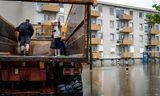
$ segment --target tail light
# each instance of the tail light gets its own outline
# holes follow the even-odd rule
[[[44,62],[40,62],[39,65],[40,69],[44,69],[45,67],[45,66]]]
[[[78,69],[74,69],[73,73],[75,74],[73,75],[79,75],[80,74],[80,70]]]
[[[69,69],[64,69],[64,75],[71,75],[71,70]]]
[[[81,63],[79,63],[75,65],[77,66],[75,67],[80,68],[81,67]]]

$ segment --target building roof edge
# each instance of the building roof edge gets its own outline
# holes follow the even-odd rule
[[[147,8],[141,7],[139,7],[127,5],[120,4],[107,2],[102,1],[98,1],[97,4],[100,4],[113,6],[126,8],[138,10],[147,11],[154,12],[158,12],[154,9]]]

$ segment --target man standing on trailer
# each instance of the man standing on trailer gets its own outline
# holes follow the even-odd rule
[[[28,57],[29,53],[29,45],[31,40],[32,34],[33,36],[34,30],[32,24],[31,24],[29,19],[26,19],[26,21],[20,24],[16,29],[18,32],[19,30],[19,34],[20,38],[19,36],[20,42],[20,48],[21,52],[20,55],[27,55]]]

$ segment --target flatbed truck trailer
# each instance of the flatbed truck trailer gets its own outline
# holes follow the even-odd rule
[[[0,17],[0,95],[3,96],[72,96],[83,96],[82,77],[81,78],[82,68],[82,64],[91,64],[92,57],[90,48],[91,48],[91,38],[90,26],[91,28],[90,19],[90,5],[93,5],[97,0],[22,0],[23,2],[32,2],[55,3],[63,3],[72,4],[71,8],[68,15],[65,25],[65,30],[67,33],[67,38],[65,42],[67,54],[66,56],[49,56],[36,53],[40,53],[43,51],[44,47],[42,42],[52,42],[49,40],[45,40],[37,39],[31,41],[32,51],[32,55],[28,56],[19,56],[17,51],[18,45],[17,37],[14,26],[1,16]],[[39,48],[35,45],[40,43],[42,44],[39,51],[33,49]],[[33,45],[32,42],[36,42]],[[21,1],[21,0],[16,0],[17,1]],[[48,47],[50,46],[45,46]]]

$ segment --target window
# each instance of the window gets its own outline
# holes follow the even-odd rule
[[[103,39],[103,33],[99,33],[98,35],[100,39]]]
[[[43,4],[44,3],[37,3],[36,8],[37,11],[41,11]]]
[[[139,12],[139,18],[143,18],[143,13],[141,12]]]
[[[148,37],[146,33],[144,36],[144,41],[146,45],[148,41]]]
[[[46,14],[44,14],[44,20],[49,20],[49,16]]]
[[[64,23],[64,16],[60,16],[60,22],[63,23]]]
[[[143,24],[139,24],[139,30],[143,31]]]
[[[147,47],[146,50],[148,51],[152,51],[152,48],[151,47]]]
[[[97,50],[96,46],[93,46],[92,49],[93,52],[96,52]]]
[[[36,18],[36,22],[40,22],[44,21],[44,14],[40,13],[38,13]]]
[[[140,42],[143,42],[143,38],[144,40],[143,35],[138,36],[140,37]]]
[[[110,40],[113,41],[115,40],[114,35],[114,33],[110,33]]]
[[[103,23],[102,19],[98,19],[97,22],[97,24],[103,25]]]
[[[110,49],[111,54],[114,54],[116,51],[116,47],[114,46],[113,45]]]
[[[98,45],[98,51],[103,51],[104,49],[103,45]]]
[[[129,11],[129,14],[132,15],[133,15],[133,11]]]
[[[159,36],[156,36],[156,40],[159,40]]]
[[[134,46],[130,46],[130,52],[134,52],[135,49]]]
[[[130,34],[129,37],[129,39],[133,40],[134,39],[134,35],[132,34]]]
[[[129,27],[133,28],[133,22],[129,22]]]
[[[114,8],[112,7],[110,7],[110,16],[114,16]]]
[[[117,8],[116,11],[116,15],[117,17],[123,15],[124,13],[124,9],[122,8]]]
[[[64,8],[64,4],[61,3],[59,4],[60,8]]]
[[[94,18],[92,18],[91,21],[92,24],[96,24],[96,19]]]
[[[101,12],[102,12],[102,6],[98,6],[98,11]]]
[[[96,38],[96,35],[94,34],[92,34],[92,38]]]
[[[144,52],[144,48],[140,48],[140,53],[143,53]]]
[[[148,25],[145,25],[144,28],[145,28],[144,31],[147,32],[149,31]]]
[[[125,26],[125,22],[123,22],[118,20],[116,21],[117,23],[117,28],[121,28]]]
[[[159,48],[160,47],[157,47],[157,51],[160,51]]]
[[[96,10],[99,8],[96,6],[94,6],[93,9]]]
[[[110,20],[110,28],[114,28],[114,21]]]
[[[117,35],[117,40],[123,40],[124,38],[124,34],[117,34],[118,36]]]
[[[156,29],[159,30],[159,25],[155,25]]]

